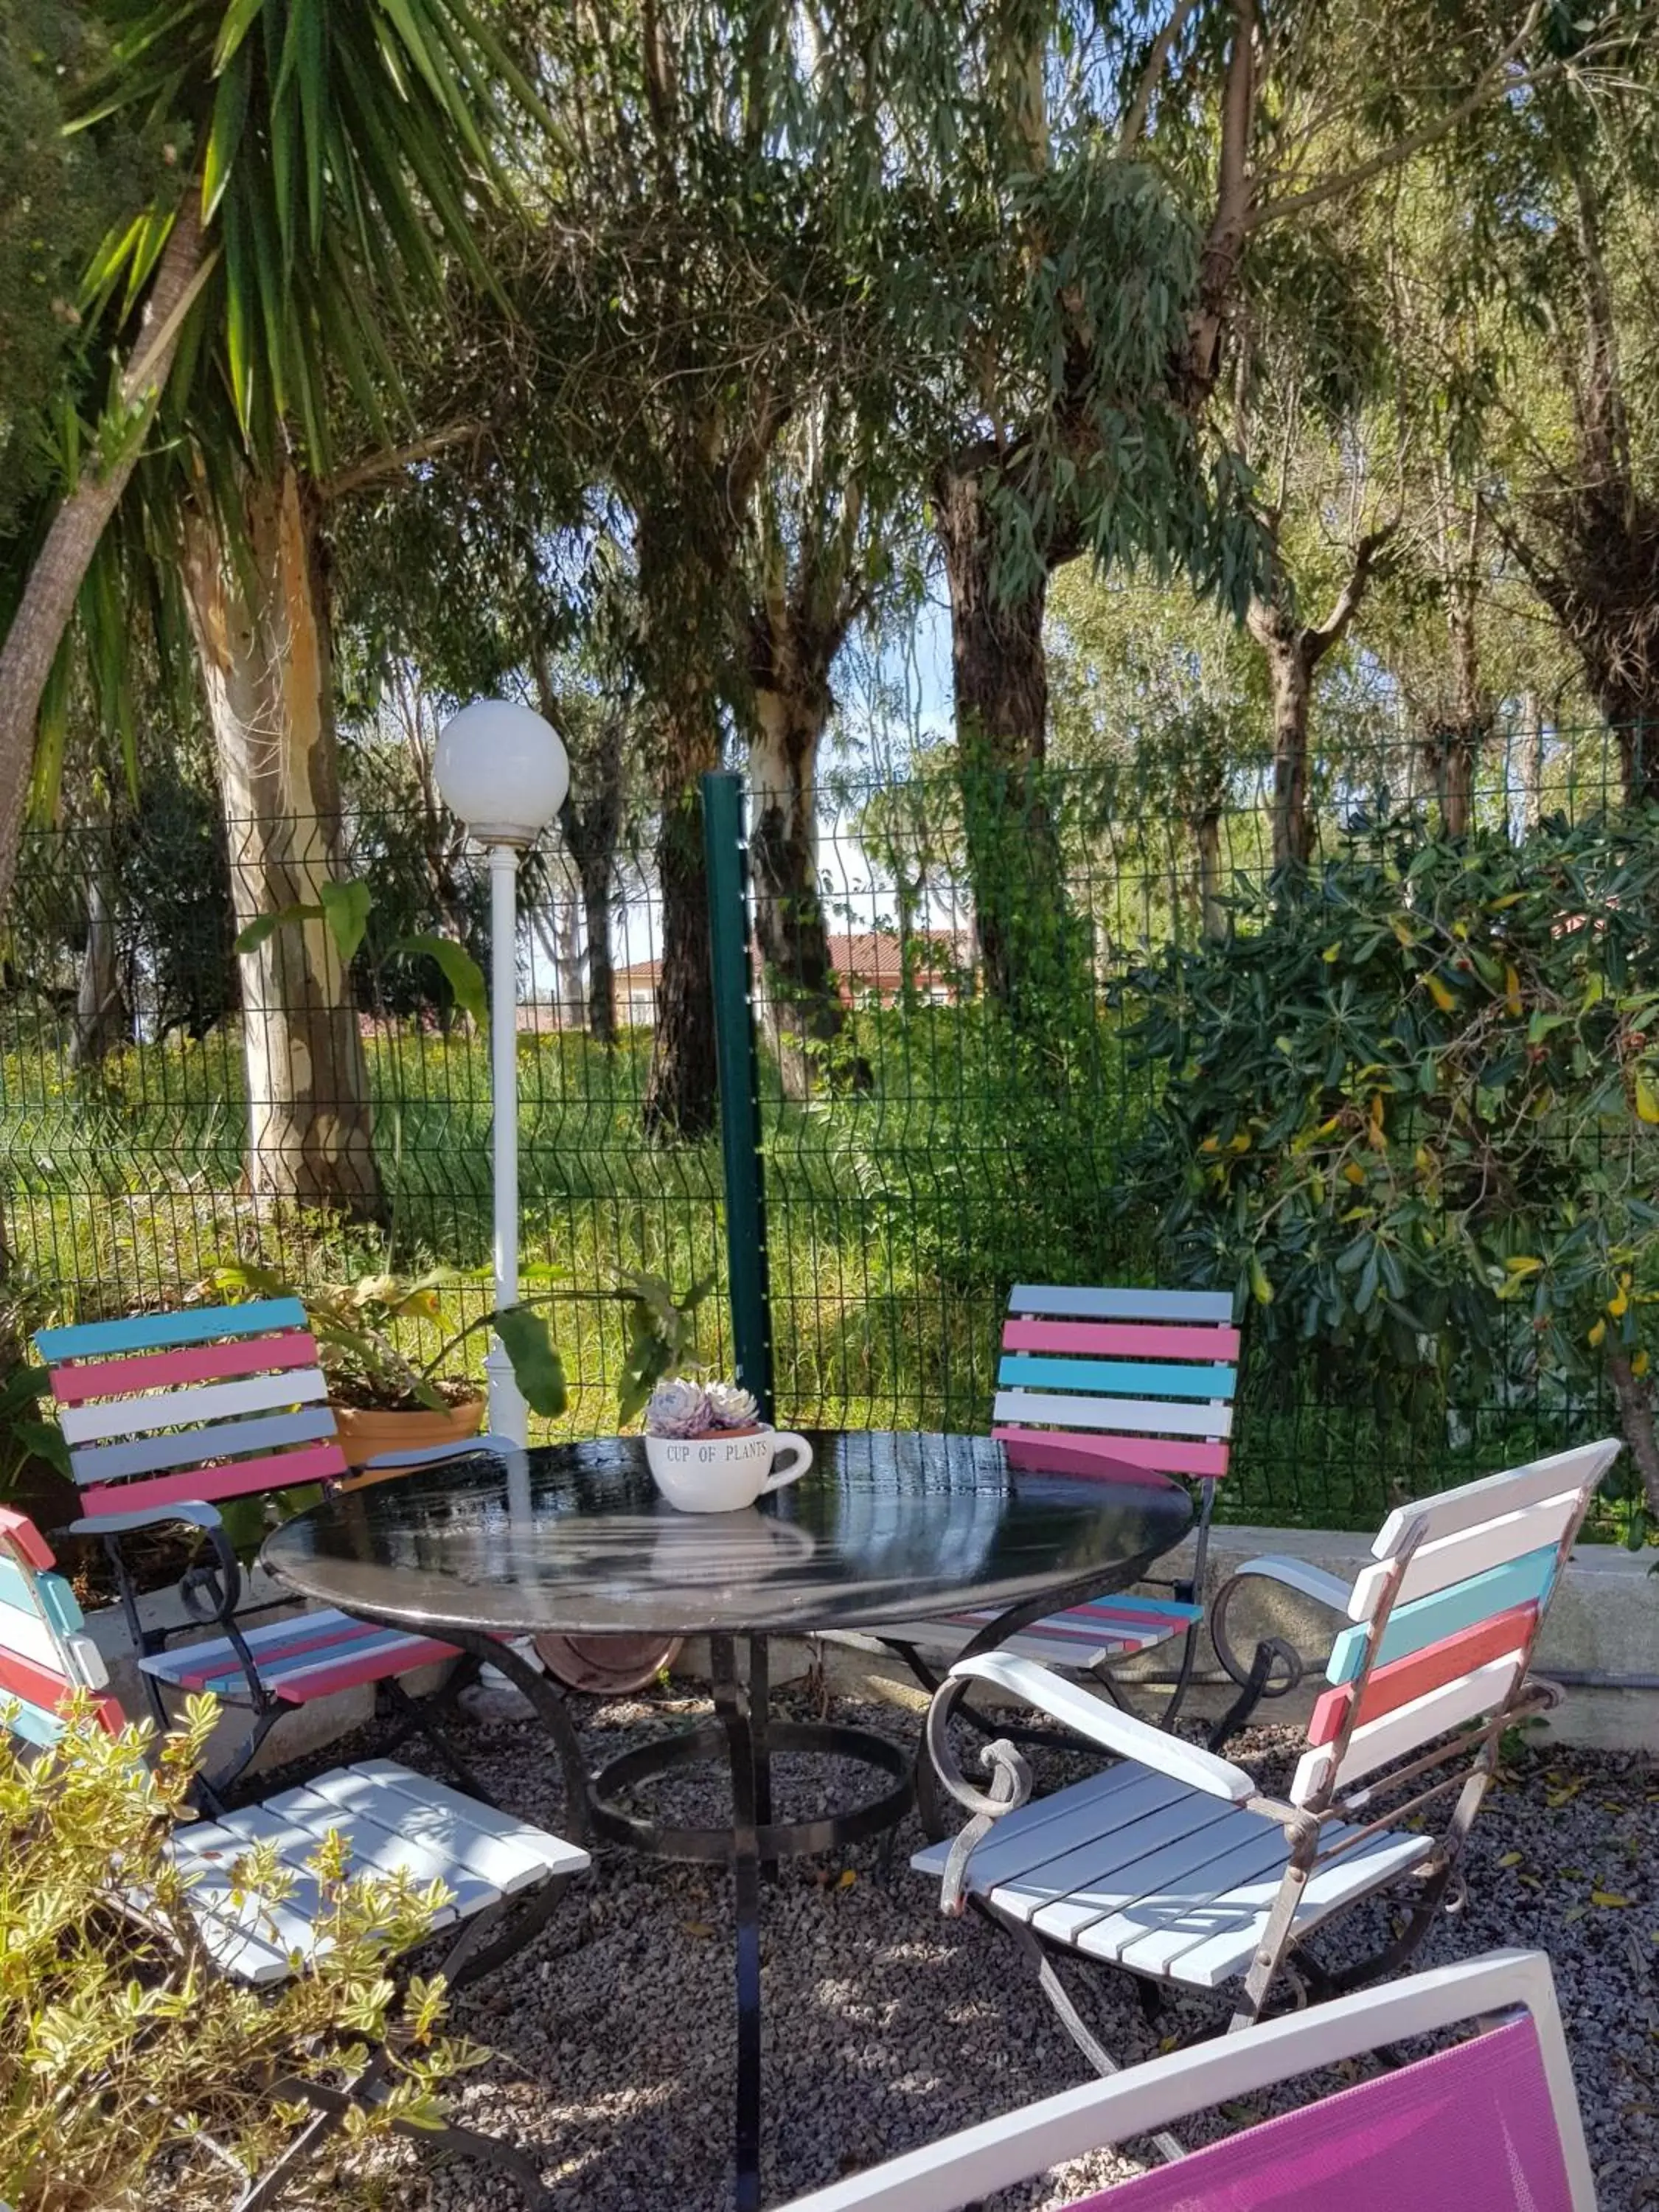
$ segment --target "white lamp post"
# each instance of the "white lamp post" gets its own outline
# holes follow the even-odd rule
[[[445,725],[438,738],[434,769],[440,793],[475,841],[489,848],[491,884],[491,1058],[495,1301],[498,1311],[518,1302],[518,1223],[516,873],[520,852],[532,844],[557,814],[569,785],[568,757],[556,732],[540,715],[524,707],[494,699],[471,703]],[[490,1431],[521,1445],[527,1441],[527,1409],[499,1338],[486,1358]]]

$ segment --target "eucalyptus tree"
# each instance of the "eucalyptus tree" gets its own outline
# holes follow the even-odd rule
[[[1534,86],[1618,73],[1632,10],[1610,3],[1568,27],[1559,9],[1492,3],[1451,9],[1425,0],[1377,9],[1358,0],[1292,2],[1267,16],[1256,0],[1176,0],[1162,12],[1013,0],[986,11],[975,57],[987,125],[951,177],[981,222],[977,295],[1001,310],[972,318],[969,402],[938,478],[941,537],[952,603],[957,702],[969,770],[1018,781],[1042,762],[1047,699],[1041,618],[1048,576],[1079,552],[1108,562],[1142,557],[1241,608],[1262,571],[1237,469],[1212,403],[1225,407],[1237,317],[1263,245],[1459,135],[1483,110],[1522,100]],[[1046,895],[1030,858],[1042,845],[990,814],[975,874],[1018,889],[979,902],[990,980],[1006,984],[996,936]]]
[[[1654,130],[1655,46],[1634,26],[1625,58],[1637,98],[1589,106],[1558,98],[1495,122],[1488,157],[1503,164],[1505,217],[1495,243],[1509,289],[1526,316],[1504,391],[1512,437],[1492,501],[1501,536],[1556,623],[1616,742],[1623,797],[1631,803],[1659,801],[1659,418],[1651,373],[1659,323],[1652,272],[1659,232],[1653,209],[1659,184],[1659,136]]]
[[[896,455],[900,427],[884,411],[892,380],[873,378],[811,396],[786,429],[757,489],[747,574],[747,763],[750,789],[750,859],[755,890],[757,942],[763,963],[768,1016],[787,1096],[807,1097],[817,1063],[857,1085],[868,1081],[867,1066],[837,1057],[848,1012],[832,958],[820,881],[818,828],[820,754],[836,705],[831,672],[855,626],[877,631],[884,619],[912,617],[921,592],[919,499]]]
[[[85,120],[137,115],[162,118],[174,155],[126,224],[115,227],[88,274],[89,314],[117,336],[137,329],[90,443],[95,455],[71,480],[31,572],[0,665],[0,889],[3,889],[39,699],[76,595],[155,422],[162,432],[141,472],[149,528],[176,574],[200,670],[217,761],[244,949],[242,992],[250,1121],[248,1179],[254,1192],[374,1212],[380,1204],[363,1055],[341,945],[319,919],[323,887],[341,874],[328,605],[320,525],[324,502],[386,459],[341,465],[334,424],[343,398],[373,444],[387,447],[398,416],[399,373],[388,334],[441,291],[452,264],[489,283],[472,234],[477,205],[504,185],[495,150],[500,84],[526,88],[488,18],[457,0],[167,0],[144,10],[117,36]]]
[[[699,781],[723,760],[729,730],[780,695],[752,682],[769,612],[748,566],[757,506],[767,568],[764,485],[779,438],[854,374],[883,322],[899,123],[931,145],[957,100],[951,9],[854,0],[805,9],[789,0],[631,0],[631,5],[550,9],[534,41],[547,106],[564,123],[535,247],[510,288],[516,309],[536,334],[538,405],[625,511],[640,608],[634,650],[655,787],[660,984],[646,1125],[662,1136],[701,1136],[714,1119],[714,1057]],[[830,629],[848,617],[838,586],[824,603]],[[837,564],[833,526],[822,543]]]

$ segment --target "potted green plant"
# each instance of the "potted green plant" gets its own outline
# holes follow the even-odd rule
[[[683,1358],[692,1341],[695,1311],[713,1285],[696,1282],[682,1303],[658,1277],[623,1270],[610,1286],[582,1290],[550,1268],[530,1271],[526,1294],[511,1307],[492,1309],[447,1332],[434,1353],[418,1360],[404,1348],[396,1332],[410,1324],[447,1326],[441,1292],[488,1279],[435,1270],[416,1279],[380,1273],[349,1282],[299,1286],[253,1262],[238,1262],[218,1267],[197,1287],[203,1297],[294,1297],[301,1303],[318,1346],[346,1458],[355,1468],[378,1456],[461,1441],[478,1433],[485,1416],[483,1385],[456,1364],[468,1340],[489,1331],[499,1336],[526,1402],[541,1417],[556,1419],[567,1410],[568,1386],[544,1310],[557,1304],[595,1299],[618,1303],[625,1308],[628,1337],[618,1392],[618,1413],[624,1425],[637,1416],[658,1379]]]

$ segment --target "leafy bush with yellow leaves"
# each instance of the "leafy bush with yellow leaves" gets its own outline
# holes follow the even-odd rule
[[[1569,826],[1548,823],[1519,844],[1496,830],[1454,843],[1423,843],[1417,824],[1345,848],[1310,879],[1260,885],[1237,902],[1226,941],[1171,951],[1148,977],[1137,1045],[1170,1079],[1127,1175],[1152,1206],[1182,1276],[1238,1283],[1281,1370],[1313,1358],[1348,1389],[1370,1387],[1384,1417],[1444,1406],[1449,1385],[1480,1393],[1498,1374],[1583,1401],[1608,1382],[1632,1455],[1622,1510],[1632,1545],[1659,1529],[1659,1458],[1653,1382],[1659,1359],[1659,808]]]
[[[442,1885],[352,1875],[337,1838],[318,1850],[322,1952],[274,1991],[254,1991],[215,1967],[190,1913],[190,1889],[167,1854],[173,1830],[194,1820],[187,1793],[214,1724],[214,1701],[196,1698],[182,1729],[157,1742],[148,1723],[111,1737],[82,1705],[55,1748],[33,1753],[0,1725],[0,2199],[16,2212],[120,2212],[145,2202],[183,2208],[222,2204],[276,2155],[309,2113],[298,2086],[312,2081],[348,2092],[380,2045],[390,2048],[385,2091],[369,2114],[354,2107],[343,2123],[343,2168],[348,2174],[365,2139],[398,2121],[436,2124],[441,2079],[474,2054],[441,2037],[442,1982],[393,1981],[393,1963],[429,1933]],[[237,1875],[247,1895],[278,1900],[289,1887],[268,1845],[251,1852]],[[329,2201],[349,2202],[337,2179]]]

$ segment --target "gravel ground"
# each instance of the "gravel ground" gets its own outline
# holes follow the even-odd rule
[[[726,2212],[735,2047],[732,1919],[726,1875],[607,1850],[569,1892],[536,1947],[456,2000],[453,2021],[494,2054],[459,2086],[460,2118],[544,2150],[546,2178],[572,2212]],[[878,1844],[785,1866],[763,1901],[765,2072],[764,2202],[774,2205],[848,2172],[1088,2076],[1009,1942],[980,1920],[943,1921],[933,1890],[905,1864],[921,1832],[907,1823],[887,1864]],[[1437,1926],[1420,1957],[1425,1965],[1513,1944],[1544,1948],[1553,1961],[1604,2212],[1633,2212],[1659,2199],[1659,1775],[1644,1762],[1615,1755],[1521,1750],[1478,1821],[1468,1856],[1468,1907]],[[556,1775],[532,1722],[474,1717],[467,1750],[501,1802],[558,1826]],[[521,2203],[502,2178],[396,2150],[383,2175],[387,2212],[490,2212]],[[1149,2025],[1128,1976],[1095,1972],[1081,1982],[1092,2021],[1110,2050],[1139,2058],[1216,2019],[1215,2008],[1178,1998]],[[656,1692],[641,1700],[571,1702],[593,1764],[705,1708],[696,1698]],[[1139,2169],[1137,2159],[1106,2153],[997,2200],[996,2212],[1040,2212]],[[856,1801],[868,1779],[779,1762],[779,1818]],[[713,1785],[689,1777],[659,1786],[651,1804],[682,1818],[721,1818]],[[1242,1738],[1234,1754],[1281,1784],[1291,1735],[1264,1729]],[[915,1723],[893,1708],[836,1702],[833,1717],[904,1739]],[[1376,1941],[1375,1906],[1347,1917],[1354,1950]],[[1064,1778],[1053,1753],[1042,1781]],[[806,1710],[784,1692],[778,1711]]]

